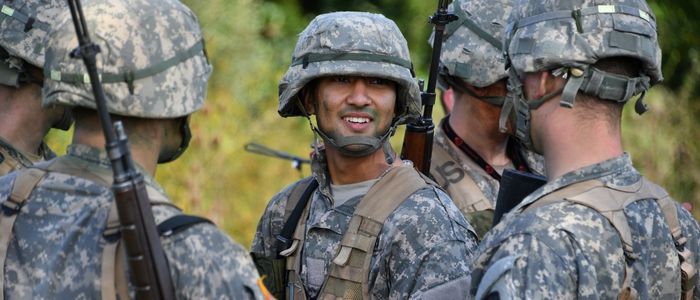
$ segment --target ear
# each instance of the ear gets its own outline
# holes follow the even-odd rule
[[[307,89],[305,88],[302,92],[300,96],[301,98],[302,104],[304,108],[309,115],[314,115],[315,113],[315,106],[314,99],[313,90]]]

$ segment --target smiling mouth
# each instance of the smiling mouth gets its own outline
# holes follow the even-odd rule
[[[359,124],[363,124],[368,123],[370,122],[370,118],[364,117],[344,117],[343,120],[350,123]]]

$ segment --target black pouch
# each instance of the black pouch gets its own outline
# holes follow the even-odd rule
[[[262,279],[265,286],[272,295],[277,299],[285,299],[286,279],[286,258],[273,258],[261,256],[255,253],[251,253],[251,256]]]

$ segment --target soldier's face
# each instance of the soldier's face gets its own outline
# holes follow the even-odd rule
[[[315,91],[315,103],[308,103],[307,107],[311,113],[316,115],[317,122],[320,129],[331,136],[378,136],[386,132],[391,124],[394,114],[396,99],[396,84],[392,81],[380,78],[351,76],[331,76],[319,79]]]

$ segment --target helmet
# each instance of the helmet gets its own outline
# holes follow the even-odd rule
[[[116,0],[85,2],[84,13],[92,41],[100,47],[101,51],[96,58],[109,112],[118,115],[147,118],[175,118],[188,115],[197,110],[203,105],[206,94],[207,80],[212,70],[205,53],[202,34],[195,15],[185,6],[176,0]],[[49,35],[46,56],[44,95],[44,105],[56,103],[92,108],[96,107],[83,60],[70,58],[69,54],[78,44],[70,14],[65,10],[61,21]]]
[[[544,2],[532,1],[518,1],[513,9],[505,34],[508,62],[511,66],[508,87],[511,99],[506,102],[515,109],[516,136],[527,146],[531,148],[529,123],[530,115],[529,110],[536,108],[554,95],[546,95],[540,99],[525,101],[520,80],[525,73],[547,70],[568,80],[561,92],[561,106],[573,107],[576,95],[580,92],[606,100],[623,103],[638,94],[642,95],[637,102],[636,109],[641,115],[646,109],[642,101],[646,89],[663,79],[661,72],[661,52],[658,44],[655,18],[645,0],[553,0]],[[640,61],[641,70],[638,78],[609,73],[591,66],[602,58],[627,57]]]
[[[661,51],[658,44],[655,17],[644,0],[556,0],[544,2],[531,1],[514,9],[507,30],[508,57],[513,68],[519,76],[526,72],[564,68],[564,72],[575,68],[571,75],[575,78],[587,78],[584,84],[577,88],[569,95],[564,92],[563,100],[567,106],[573,105],[573,99],[569,99],[580,89],[588,94],[610,100],[621,102],[627,101],[631,97],[642,92],[663,79],[661,72]],[[588,67],[599,60],[612,57],[630,57],[640,61],[642,69],[640,79],[629,84],[613,80],[598,82],[605,75]],[[608,91],[615,88],[619,93]]]
[[[0,20],[0,52],[0,69],[2,69],[0,83],[12,86],[19,86],[21,74],[25,71],[24,62],[39,68],[44,66],[44,38],[50,30],[51,23],[59,13],[67,7],[64,0],[48,0],[14,1],[0,0],[1,9]]]
[[[458,21],[449,23],[446,27],[440,60],[440,84],[445,85],[445,75],[456,77],[471,85],[478,87],[485,87],[507,77],[502,43],[503,33],[507,17],[510,13],[512,0],[496,0],[492,1],[484,0],[471,1],[463,0],[455,0],[448,9],[453,14],[459,17]]]
[[[301,34],[294,51],[291,65],[279,83],[279,114],[284,117],[305,115],[298,106],[301,102],[299,93],[307,83],[316,78],[334,75],[352,75],[384,78],[397,83],[397,115],[400,120],[419,115],[421,103],[419,87],[414,77],[407,42],[394,22],[379,14],[359,12],[336,12],[317,16]]]

